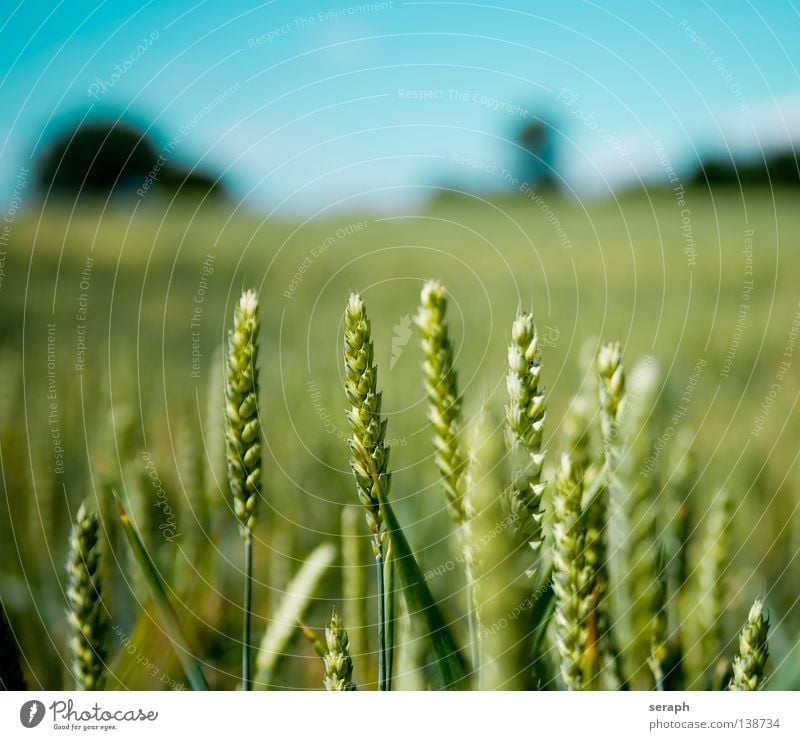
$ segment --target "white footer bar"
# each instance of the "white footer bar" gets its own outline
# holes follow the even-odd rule
[[[87,737],[140,737],[182,739],[185,732],[202,733],[199,737],[233,740],[233,733],[248,733],[240,737],[285,738],[378,738],[382,740],[427,740],[431,738],[466,740],[511,740],[518,737],[543,738],[586,737],[617,740],[682,737],[753,738],[800,738],[800,695],[789,692],[719,693],[682,692],[666,693],[592,693],[572,694],[561,692],[501,693],[416,693],[236,692],[33,692],[0,692],[0,738]]]

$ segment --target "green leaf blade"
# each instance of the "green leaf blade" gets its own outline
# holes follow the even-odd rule
[[[118,496],[115,496],[122,527],[135,559],[141,570],[159,615],[162,626],[171,642],[180,661],[190,685],[194,691],[205,691],[209,688],[199,663],[190,649],[180,627],[177,615],[168,598],[165,585],[152,559],[148,553],[138,533],[129,518]]]
[[[432,660],[429,665],[431,685],[434,690],[467,690],[469,686],[464,663],[457,646],[424,579],[408,542],[390,505],[385,501],[381,501],[381,509],[386,525],[393,553],[394,574],[405,599],[408,612],[412,619],[422,619],[428,640]]]

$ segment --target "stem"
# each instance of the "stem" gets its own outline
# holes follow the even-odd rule
[[[252,606],[252,535],[248,530],[244,543],[244,605],[242,645],[242,675],[244,691],[252,690],[251,659],[251,628]]]
[[[385,591],[383,561],[382,554],[376,556],[378,594],[378,631],[379,653],[378,657],[379,661],[379,691],[388,691],[387,662],[386,648],[385,609]]]
[[[395,632],[396,628],[395,615],[395,590],[394,567],[391,545],[387,547],[384,563],[384,572],[385,632],[386,659],[385,663],[386,685],[385,690],[390,691],[392,687],[395,643]]]
[[[478,670],[478,661],[476,623],[474,612],[472,582],[468,572],[466,575],[466,591],[467,613],[468,629],[470,648],[470,656],[473,673]]]

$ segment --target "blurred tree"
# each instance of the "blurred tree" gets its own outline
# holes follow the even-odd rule
[[[191,172],[169,162],[171,151],[167,145],[160,151],[150,137],[131,124],[114,121],[94,121],[80,124],[55,140],[41,158],[36,169],[36,183],[42,194],[101,197],[112,195],[132,196],[138,193],[140,197],[156,191],[169,195],[177,194],[195,197],[209,195],[215,197],[224,195],[224,188],[212,177],[203,173]]]

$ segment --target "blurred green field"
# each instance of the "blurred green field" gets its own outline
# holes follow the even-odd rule
[[[659,362],[663,383],[655,420],[668,438],[670,426],[693,430],[702,463],[695,501],[701,527],[707,501],[723,486],[734,500],[734,548],[728,582],[733,638],[754,595],[765,594],[785,655],[800,624],[796,584],[800,526],[797,513],[798,345],[800,211],[795,192],[688,193],[683,207],[668,193],[638,194],[607,202],[453,199],[434,202],[422,213],[394,217],[322,213],[302,223],[201,207],[143,209],[48,206],[19,216],[10,233],[1,287],[0,448],[6,506],[0,515],[0,591],[10,617],[18,625],[32,683],[57,688],[64,677],[63,560],[70,517],[84,497],[108,512],[108,488],[126,488],[132,465],[142,467],[141,449],[151,454],[185,535],[196,523],[185,490],[193,474],[181,447],[182,432],[211,457],[207,412],[214,360],[242,287],[256,287],[262,313],[261,386],[266,445],[264,511],[256,531],[256,635],[301,560],[317,542],[338,537],[341,503],[356,502],[346,450],[341,360],[342,314],[350,290],[361,291],[371,316],[392,454],[392,499],[425,569],[448,559],[453,538],[432,458],[420,367],[419,338],[412,321],[423,279],[437,276],[448,288],[456,357],[467,417],[487,402],[499,409],[505,397],[505,349],[517,309],[532,310],[544,340],[542,373],[549,402],[545,437],[554,459],[563,410],[588,379],[583,359],[602,341],[620,340],[628,366],[647,354]],[[209,580],[169,553],[170,544],[151,531],[151,541],[175,575],[194,638],[208,646],[214,686],[233,688],[240,582],[234,520],[221,490],[217,529],[202,556],[216,561]],[[147,654],[165,655],[165,638],[151,629],[125,583],[126,563],[121,549],[107,558],[115,580],[109,596],[120,630],[148,644]],[[300,643],[282,678],[285,686],[318,687],[320,667],[310,648]],[[458,572],[436,579],[431,588],[455,621],[462,612]],[[120,658],[118,674],[128,687],[160,687],[140,664]],[[310,622],[321,625],[342,592],[336,576],[329,580]],[[168,672],[180,673],[174,658],[164,657]],[[205,472],[224,469],[214,457]]]

